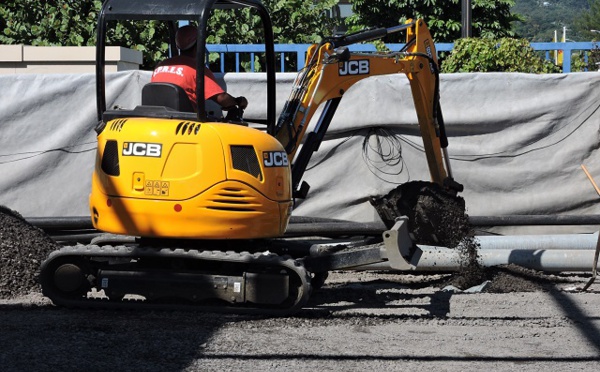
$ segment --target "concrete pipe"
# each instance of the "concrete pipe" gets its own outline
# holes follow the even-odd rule
[[[570,272],[592,271],[595,250],[575,250],[553,249],[549,250],[507,249],[482,249],[478,251],[479,255],[478,262],[485,267],[513,264],[532,269],[550,272]],[[461,258],[458,250],[440,247],[424,246],[419,246],[411,263],[416,264],[416,271],[438,272],[459,271]],[[392,270],[388,262],[384,262],[353,268],[357,270]]]
[[[592,234],[580,234],[558,235],[528,235],[506,236],[477,236],[477,239],[482,249],[510,249],[533,250],[552,250],[556,249],[567,250],[594,250],[598,239],[598,233]]]

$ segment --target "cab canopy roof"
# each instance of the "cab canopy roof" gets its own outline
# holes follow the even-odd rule
[[[258,0],[155,0],[106,0],[103,6],[105,20],[143,20],[147,19],[158,20],[171,20],[171,21],[196,19],[200,15],[209,13],[203,13],[212,9],[228,9],[250,7],[264,9],[263,4]]]

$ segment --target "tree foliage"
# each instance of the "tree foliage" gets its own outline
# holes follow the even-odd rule
[[[536,73],[545,73],[560,72],[559,68],[555,66],[552,62],[546,60],[536,53],[530,45],[528,41],[524,39],[504,38],[497,39],[481,38],[465,38],[457,40],[451,53],[442,63],[442,72],[450,73],[455,72],[513,72]]]
[[[580,13],[579,17],[574,21],[576,31],[580,34],[585,38],[589,40],[600,40],[600,34],[589,30],[600,30],[600,0],[589,0],[589,9],[586,10]]]
[[[262,2],[269,11],[273,22],[275,43],[310,43],[319,42],[322,36],[330,36],[335,21],[327,16],[326,11],[332,8],[339,0],[323,0],[319,1],[307,0],[263,0]],[[257,13],[250,9],[230,10],[215,10],[209,22],[209,28],[210,36],[207,42],[218,44],[232,43],[241,44],[263,43],[261,22]]]
[[[514,23],[513,28],[517,35],[530,41],[544,42],[548,42],[552,41],[556,30],[559,40],[562,34],[563,27],[567,27],[567,38],[580,41],[590,39],[589,31],[582,33],[576,25],[582,14],[586,12],[589,8],[588,0],[517,0],[515,5],[512,9],[512,11],[521,15],[523,19]]]
[[[330,36],[335,24],[335,20],[329,17],[325,12],[337,4],[338,0],[324,0],[320,1],[306,0],[263,0],[263,4],[267,8],[272,19],[275,43],[312,43],[319,42],[323,36]],[[207,43],[218,44],[259,44],[264,42],[264,35],[261,21],[257,12],[252,9],[238,9],[236,10],[214,10],[209,22]],[[259,54],[254,57],[254,69],[260,71],[264,63],[264,55]],[[295,56],[288,55],[284,57],[286,61],[285,65],[292,70],[296,68]],[[240,56],[242,68],[248,69],[250,65],[250,55]],[[214,69],[222,62],[219,55],[214,54],[209,57]],[[233,69],[236,62],[231,58],[225,57],[226,70]]]
[[[426,21],[433,37],[436,42],[452,42],[461,37],[461,0],[426,0],[422,1],[404,0],[352,0],[354,15],[350,17],[348,21],[354,30],[367,27],[388,27],[403,23],[408,18],[421,18]],[[511,29],[511,23],[518,18],[509,11],[514,4],[514,0],[472,0],[472,29],[474,37],[508,37],[514,35]],[[396,38],[388,38],[385,42],[402,42]]]
[[[38,46],[88,46],[95,45],[96,37],[95,33],[97,16],[102,4],[100,0],[49,0],[45,1],[23,0],[3,0],[0,4],[0,44],[22,44]],[[310,43],[318,41],[321,35],[326,35],[333,27],[331,19],[325,16],[324,11],[336,4],[338,0],[327,0],[316,2],[309,0],[265,0],[264,4],[269,9],[273,20],[276,43]],[[144,63],[142,68],[151,68],[168,55],[168,27],[166,23],[156,22],[120,22],[109,26],[106,44],[123,46],[144,52]],[[230,11],[215,11],[209,25],[210,35],[208,43],[259,43],[263,41],[260,18],[257,13],[249,9]]]
[[[63,45],[93,45],[95,38],[95,22],[101,1],[47,1],[43,2],[32,0],[5,0],[0,5],[0,43],[9,44],[23,43],[29,45],[40,46]]]
[[[95,44],[95,32],[97,15],[102,2],[98,0],[1,0],[0,5],[0,43],[5,44],[90,46]],[[408,17],[426,19],[436,42],[451,42],[461,37],[461,0],[351,0],[355,14],[349,20],[353,30],[368,27],[388,27],[402,23]],[[273,20],[276,43],[311,43],[320,41],[321,37],[331,35],[335,21],[326,14],[339,0],[263,0]],[[144,52],[144,68],[151,68],[166,56],[168,49],[167,25],[159,22],[121,22],[109,26],[108,44],[125,46]],[[214,11],[209,24],[209,43],[262,43],[263,36],[258,15],[251,9],[230,11]],[[475,37],[491,38],[495,39],[513,35],[510,24],[517,18],[510,12],[515,0],[473,0],[473,33]],[[600,29],[600,0],[592,0],[589,14],[578,17],[577,26],[579,30],[587,30],[589,38],[600,36],[589,33],[590,29]],[[550,3],[578,5],[584,0],[555,0]],[[535,1],[538,7],[541,2],[536,0],[516,0],[518,4]],[[399,42],[399,39],[389,39],[388,42]]]
[[[0,5],[0,44],[21,44],[37,46],[94,46],[97,38],[95,33],[98,13],[103,2],[94,0],[83,1],[75,0],[48,0],[43,2],[30,0],[5,0]],[[166,34],[168,25],[157,22],[120,22],[110,26],[107,35],[107,44],[123,46],[144,52],[144,67],[149,68],[153,67],[157,61],[164,58],[168,50],[168,46]]]

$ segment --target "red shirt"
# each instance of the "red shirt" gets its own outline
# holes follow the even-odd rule
[[[196,66],[195,59],[184,55],[180,55],[166,60],[158,64],[152,75],[151,82],[163,82],[176,84],[185,90],[195,110],[197,110],[196,103]],[[216,95],[225,92],[216,81],[214,74],[209,69],[205,67],[204,71],[205,75],[204,83],[205,85],[205,101]]]

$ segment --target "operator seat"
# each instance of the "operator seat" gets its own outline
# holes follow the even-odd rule
[[[195,112],[189,99],[189,98],[184,89],[177,85],[171,83],[156,82],[152,83],[149,83],[144,86],[142,90],[142,106],[164,106],[182,112]]]

